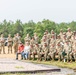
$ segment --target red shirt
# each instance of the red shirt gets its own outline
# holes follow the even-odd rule
[[[24,45],[19,45],[18,50],[19,54],[20,53],[24,50]]]

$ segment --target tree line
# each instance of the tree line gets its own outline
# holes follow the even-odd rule
[[[32,34],[36,32],[39,37],[40,40],[43,35],[46,29],[47,30],[50,32],[52,31],[50,30],[54,30],[58,35],[60,31],[60,29],[63,29],[64,32],[66,32],[68,27],[70,27],[72,31],[76,31],[76,22],[74,21],[73,21],[69,23],[61,22],[63,23],[56,23],[52,21],[51,21],[48,19],[43,19],[43,20],[38,22],[36,23],[32,21],[34,20],[30,20],[30,21],[26,23],[22,23],[21,20],[17,20],[16,22],[11,21],[7,22],[5,19],[3,22],[0,22],[0,35],[3,34],[4,34],[4,37],[7,37],[9,33],[10,35],[11,33],[12,38],[14,35],[14,34],[19,33],[22,38],[22,42],[24,39],[25,36],[27,36],[25,35],[29,33],[31,37],[34,35]]]

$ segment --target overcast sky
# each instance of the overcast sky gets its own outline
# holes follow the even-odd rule
[[[29,20],[33,20],[35,22],[42,21],[44,19],[48,19],[54,21],[58,23],[63,22],[67,22],[76,21],[76,0],[0,0],[0,22],[2,22],[5,18],[8,22],[9,20],[16,21],[18,19],[19,19],[23,22],[28,22]]]

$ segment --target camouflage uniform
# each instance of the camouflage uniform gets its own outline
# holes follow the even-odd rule
[[[8,54],[11,49],[11,54],[12,52],[12,44],[13,40],[10,34],[9,33],[8,37],[7,41],[8,39]]]
[[[50,44],[49,51],[48,55],[50,56],[53,61],[55,58],[56,51],[56,47],[55,44]]]
[[[65,45],[64,43],[64,48],[65,52],[67,55],[67,62],[73,58],[71,58],[72,46],[69,41],[66,41]]]
[[[56,54],[58,54],[58,60],[61,61],[62,57],[62,47],[59,41],[56,46]]]
[[[14,35],[13,42],[14,53],[16,53],[18,49],[18,37],[17,39],[16,35]]]
[[[37,33],[34,33],[35,44],[36,43],[40,42],[39,41],[39,37],[38,39]]]
[[[28,33],[24,39],[25,43],[28,42],[30,43],[30,39],[31,39]]]
[[[5,38],[4,40],[3,33],[0,38],[0,43],[1,47],[0,52],[1,53],[3,47],[3,52],[5,55],[5,43],[4,45],[5,41]]]
[[[43,54],[44,56],[44,60],[46,61],[47,60],[47,56],[49,51],[49,49],[46,42],[45,42],[40,53],[40,57],[42,57]]]

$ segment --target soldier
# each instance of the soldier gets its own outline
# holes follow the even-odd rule
[[[17,39],[16,35],[15,33],[13,40],[13,43],[14,53],[16,53],[18,49],[18,37]]]
[[[29,34],[28,33],[24,39],[25,43],[28,42],[30,43],[30,39],[31,39]]]
[[[73,33],[70,28],[66,29],[68,30],[66,34],[67,35],[67,39],[70,39]]]
[[[34,37],[32,37],[32,39],[30,41],[30,45],[34,45],[36,43]]]
[[[21,37],[18,32],[16,35],[16,37],[18,40],[18,45],[21,41]]]
[[[0,40],[1,48],[0,54],[2,50],[3,47],[3,52],[5,55],[5,43],[4,45],[5,41],[3,34],[1,34]]]
[[[76,63],[76,41],[73,46],[71,47],[73,47],[72,52],[73,56],[75,60]]]
[[[65,52],[67,55],[67,62],[72,59],[71,58],[72,46],[71,44],[67,39],[64,45],[64,48]]]
[[[63,31],[64,30],[60,29],[60,33],[59,34],[61,38],[62,40],[63,38]]]
[[[35,43],[33,53],[32,51],[33,59],[34,61],[35,59],[35,55],[37,55],[37,51],[39,47],[38,43]]]
[[[56,44],[56,39],[54,34],[51,35],[50,44]]]
[[[62,57],[62,50],[63,52],[62,47],[59,41],[56,46],[56,54],[58,54],[58,60],[61,61]]]
[[[40,57],[42,57],[43,54],[44,56],[44,60],[46,61],[47,60],[47,56],[49,51],[49,49],[46,42],[45,42],[40,53]]]
[[[8,55],[10,50],[12,54],[12,44],[13,40],[10,34],[9,34],[7,39],[8,41]]]
[[[30,44],[30,49],[28,57],[29,61],[31,59],[31,55],[32,55],[34,49],[34,45],[32,44]]]
[[[56,48],[55,44],[53,43],[51,44],[50,44],[48,56],[50,56],[53,62],[55,60]]]
[[[39,36],[38,38],[37,33],[34,33],[35,44],[36,42],[37,44],[39,40]]]

